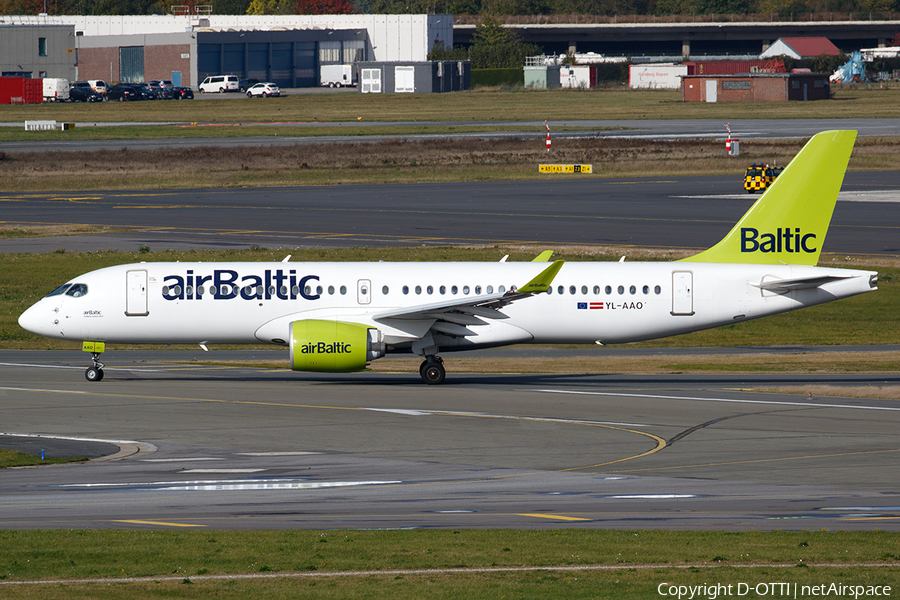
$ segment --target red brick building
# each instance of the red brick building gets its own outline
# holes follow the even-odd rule
[[[690,75],[682,77],[682,101],[729,102],[809,100],[829,99],[830,95],[829,75],[820,73],[748,73],[744,74],[709,75]]]

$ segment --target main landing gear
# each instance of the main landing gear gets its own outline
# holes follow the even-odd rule
[[[92,352],[92,358],[93,366],[88,368],[85,372],[85,376],[88,381],[94,382],[98,382],[102,380],[104,375],[103,368],[104,364],[99,361],[100,353],[98,352]]]
[[[422,364],[419,369],[420,375],[426,384],[439,384],[444,381],[446,374],[442,359],[436,355],[429,355]]]

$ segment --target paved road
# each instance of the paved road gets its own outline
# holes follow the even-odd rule
[[[874,386],[899,383],[896,375],[597,376],[452,374],[444,386],[424,387],[417,374],[308,375],[282,371],[159,363],[136,352],[111,355],[105,381],[94,385],[83,380],[84,357],[79,353],[0,352],[0,419],[6,433],[35,433],[113,440],[137,452],[125,460],[0,472],[0,528],[175,528],[186,526],[232,529],[418,527],[572,527],[694,529],[900,529],[899,482],[896,466],[900,443],[900,409],[891,401],[764,394],[738,390],[784,383]]]
[[[458,138],[498,139],[505,138],[544,139],[546,132],[542,121],[477,122],[437,121],[384,122],[380,121],[245,123],[255,125],[304,130],[304,137],[279,135],[230,138],[200,138],[72,141],[60,140],[25,141],[0,143],[0,150],[8,152],[85,151],[114,148],[128,148],[138,150],[149,150],[161,148],[277,146],[318,143],[366,143],[398,138],[412,140]],[[720,139],[724,142],[726,135],[725,125],[721,120],[711,119],[679,120],[573,120],[550,121],[554,138],[617,138],[622,137],[659,140],[692,139]],[[835,129],[855,129],[862,136],[900,136],[900,119],[851,117],[844,119],[753,119],[730,120],[733,135],[742,140],[761,139],[808,138],[818,132]],[[391,126],[398,127],[452,127],[455,131],[430,134],[371,135],[349,136],[307,136],[319,129],[338,127],[362,128]],[[138,123],[76,122],[76,128],[134,126]],[[160,127],[185,126],[187,122],[139,123]],[[498,132],[481,132],[476,130],[499,127],[516,129]],[[22,128],[25,123],[7,122],[0,126]]]
[[[100,235],[0,240],[0,252],[90,251],[111,249],[134,251],[147,244],[152,250],[218,248],[365,247],[478,244],[529,244],[541,249],[570,244],[581,245],[703,249],[721,239],[757,197],[743,192],[741,180],[726,176],[556,180],[517,182],[365,185],[279,188],[0,194],[3,222],[23,225],[66,223],[109,226],[120,230]],[[823,252],[838,254],[898,254],[900,246],[900,171],[847,174]]]

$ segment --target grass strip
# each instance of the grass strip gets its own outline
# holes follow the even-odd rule
[[[88,460],[86,457],[64,458],[49,458],[43,459],[39,456],[35,456],[18,451],[0,448],[0,469],[15,467],[35,466],[40,465],[55,464],[71,462],[82,462]]]
[[[797,597],[822,597],[828,594],[813,594],[813,586],[846,585],[898,589],[900,566],[896,552],[900,534],[877,531],[713,532],[619,531],[559,529],[523,531],[499,530],[365,531],[116,531],[90,530],[0,531],[0,542],[6,550],[0,559],[0,593],[4,598],[37,600],[67,598],[115,599],[194,598],[303,598],[480,599],[513,598],[632,599],[661,598],[660,591],[672,596],[704,585],[702,598],[737,596],[739,588],[748,599],[775,595],[771,583],[796,586]]]
[[[541,123],[546,120],[570,123],[574,115],[580,120],[709,119],[728,121],[739,115],[743,119],[770,118],[791,119],[865,117],[900,118],[900,87],[886,83],[884,88],[868,88],[864,86],[833,86],[833,99],[813,102],[740,102],[718,103],[682,102],[680,91],[658,90],[633,90],[622,88],[583,90],[559,89],[550,90],[485,88],[445,94],[379,94],[337,93],[324,95],[317,93],[293,94],[264,101],[238,96],[208,98],[200,95],[193,101],[167,102],[117,102],[96,104],[66,103],[0,106],[0,121],[50,120],[86,123],[160,123],[178,127],[191,124],[229,124],[251,126],[265,123],[300,124],[372,122],[376,123],[454,121],[463,123],[525,121]],[[62,139],[73,130],[54,132]]]
[[[335,599],[352,598],[403,600],[437,599],[456,600],[495,600],[499,598],[550,598],[595,600],[602,597],[623,600],[677,597],[712,598],[741,597],[747,598],[778,597],[819,598],[830,597],[875,597],[876,590],[883,598],[888,587],[893,594],[900,579],[900,568],[878,566],[806,566],[800,563],[793,566],[727,567],[687,566],[683,568],[652,567],[615,570],[567,570],[537,569],[532,571],[444,572],[439,571],[367,573],[350,576],[325,577],[305,574],[298,577],[275,576],[255,579],[189,577],[135,582],[70,583],[4,587],[4,598],[37,600],[69,598],[152,600],[159,598],[209,598],[243,600],[247,598]]]
[[[21,193],[64,190],[90,190],[200,188],[478,181],[504,181],[554,178],[665,177],[727,174],[734,177],[733,193],[743,194],[743,172],[752,161],[785,164],[801,149],[805,140],[751,140],[743,144],[741,161],[724,156],[722,142],[713,139],[669,141],[585,137],[556,140],[552,157],[547,156],[544,139],[503,139],[443,138],[417,141],[398,139],[361,143],[317,143],[247,146],[242,148],[203,146],[188,148],[132,149],[116,148],[113,141],[108,149],[80,152],[29,152],[0,154],[0,188]],[[850,170],[895,170],[900,150],[900,137],[866,137],[858,140],[849,164]],[[539,163],[593,164],[593,175],[550,175],[538,173]]]
[[[5,550],[0,560],[0,577],[2,581],[140,577],[267,573],[322,572],[504,567],[613,565],[688,565],[845,564],[878,563],[900,567],[900,533],[879,531],[684,532],[645,530],[628,531],[583,529],[515,530],[311,531],[244,531],[194,530],[163,531],[94,529],[90,530],[0,530],[0,543]]]

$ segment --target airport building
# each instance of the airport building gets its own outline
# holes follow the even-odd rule
[[[75,78],[76,44],[73,26],[53,23],[26,25],[13,25],[0,22],[0,75],[10,77],[44,78],[49,77],[71,79]]]
[[[306,87],[318,85],[318,72],[322,65],[372,61],[425,61],[428,53],[435,44],[453,45],[453,21],[450,15],[264,15],[56,16],[0,16],[0,35],[16,39],[24,34],[17,31],[59,30],[54,39],[67,38],[70,42],[60,62],[44,69],[34,60],[15,63],[27,77],[60,77],[72,80],[101,79],[113,82],[170,79],[176,84],[196,87],[208,75],[225,73],[247,78],[273,81],[283,87]],[[54,42],[46,47],[56,60],[61,43]],[[25,52],[33,45],[34,59],[39,59],[37,41],[22,46]],[[3,52],[3,70],[7,72],[7,59]]]

